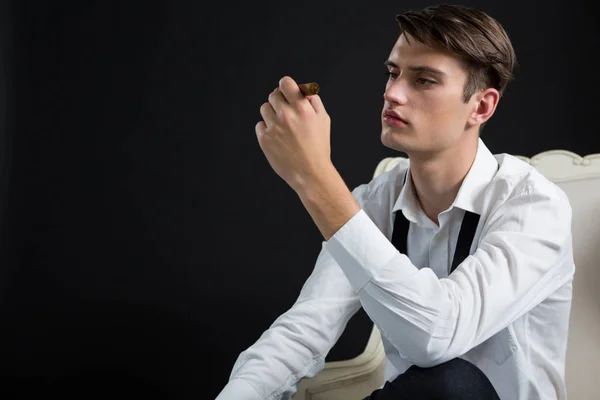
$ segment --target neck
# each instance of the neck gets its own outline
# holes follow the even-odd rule
[[[438,215],[449,208],[454,201],[465,177],[473,164],[477,152],[478,140],[471,140],[453,148],[445,150],[439,153],[426,155],[410,154],[410,166],[411,176],[415,190],[415,194],[423,211],[432,221],[439,225]]]

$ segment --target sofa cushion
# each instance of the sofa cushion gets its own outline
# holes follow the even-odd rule
[[[572,224],[574,255],[576,268],[573,285],[573,300],[571,314],[567,352],[566,373],[566,382],[570,399],[583,399],[600,398],[600,385],[598,385],[598,371],[600,371],[600,213],[600,175],[599,177],[560,182],[556,183],[566,192],[570,200],[573,211],[573,219]]]

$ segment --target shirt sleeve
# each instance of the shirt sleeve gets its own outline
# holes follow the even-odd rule
[[[345,275],[335,260],[323,245],[318,257],[313,271],[303,286],[298,298],[291,308],[276,319],[254,344],[240,354],[234,365],[229,381],[218,396],[216,400],[247,400],[288,399],[297,391],[297,384],[303,377],[312,377],[322,370],[327,354],[340,337],[349,320],[360,308],[360,301]],[[360,196],[364,188],[359,186],[352,192],[360,205]]]
[[[407,256],[398,252],[362,209],[327,242],[326,247],[341,267],[359,297],[363,307],[382,333],[396,349],[414,364],[423,367],[433,366],[460,356],[501,330],[535,306],[573,277],[571,226],[571,208],[566,196],[558,187],[542,184],[529,183],[516,193],[507,196],[485,222],[478,247],[474,253],[465,259],[448,278],[439,279],[430,268],[417,269]]]

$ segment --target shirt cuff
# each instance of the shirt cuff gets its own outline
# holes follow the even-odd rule
[[[376,276],[379,269],[387,266],[392,259],[399,256],[398,251],[365,212],[361,209],[323,245],[341,267],[356,292],[358,292]]]
[[[220,393],[215,400],[263,400],[263,399],[254,387],[249,383],[242,379],[231,379],[227,384]]]

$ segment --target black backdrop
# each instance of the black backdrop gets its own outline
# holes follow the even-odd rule
[[[26,393],[39,390],[87,398],[93,393],[154,394],[161,398],[213,398],[226,382],[235,358],[292,304],[313,267],[321,244],[321,236],[294,193],[272,172],[256,141],[254,126],[260,119],[259,108],[282,76],[289,75],[299,81],[319,81],[323,100],[332,120],[332,158],[349,187],[368,181],[381,158],[396,155],[379,142],[384,73],[383,63],[397,37],[396,13],[429,4],[422,1],[328,1],[303,3],[278,1],[205,3],[189,0],[131,2],[98,0],[77,2],[20,0],[2,4],[1,167],[0,369],[3,379],[2,391]],[[492,151],[528,155],[559,147],[583,154],[600,152],[600,141],[596,126],[600,85],[592,60],[599,43],[595,4],[582,0],[497,2],[468,1],[502,21],[512,39],[521,66],[482,137]],[[328,356],[331,361],[359,354],[371,328],[361,313]]]

